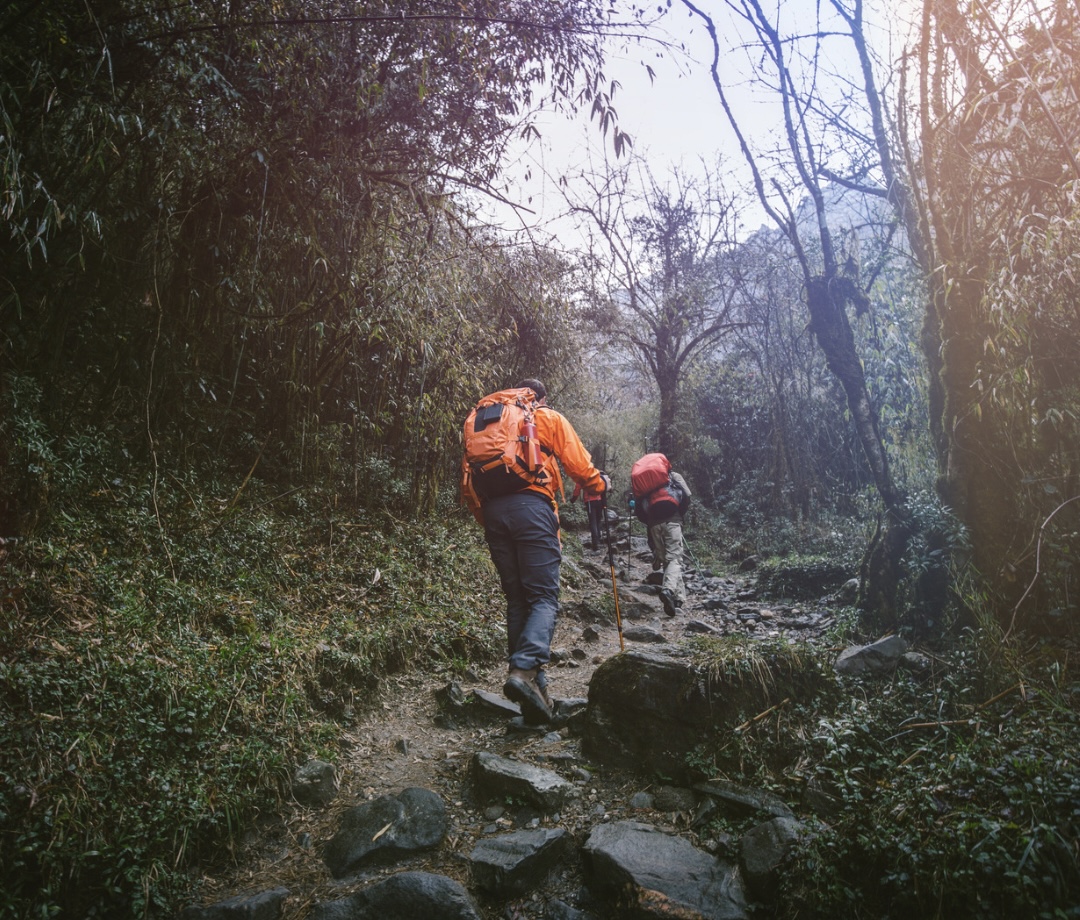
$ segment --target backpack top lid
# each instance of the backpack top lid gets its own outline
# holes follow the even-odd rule
[[[672,467],[667,457],[661,453],[650,453],[645,455],[633,464],[631,471],[631,485],[635,498],[641,499],[668,483]]]
[[[538,408],[539,398],[531,388],[523,387],[521,388],[510,388],[490,393],[479,400],[474,409],[469,415],[470,420],[478,410],[495,405],[510,405],[515,406],[530,414]]]

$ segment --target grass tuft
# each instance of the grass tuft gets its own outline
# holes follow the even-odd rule
[[[334,761],[340,729],[377,701],[382,675],[420,666],[436,669],[495,659],[504,641],[498,587],[478,529],[463,521],[402,523],[387,517],[359,521],[334,508],[333,497],[308,490],[282,502],[252,479],[235,505],[236,483],[224,479],[200,489],[195,482],[159,483],[152,503],[147,488],[114,484],[91,495],[81,510],[58,508],[45,529],[7,554],[0,605],[0,916],[168,916],[188,893],[187,867],[226,856],[230,842],[262,811],[274,808],[287,793],[294,768],[314,756]]]

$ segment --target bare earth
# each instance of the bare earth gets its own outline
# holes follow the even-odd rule
[[[515,730],[507,716],[470,701],[465,718],[441,710],[436,694],[455,678],[447,671],[443,674],[388,677],[380,701],[358,726],[344,733],[339,767],[340,793],[332,805],[317,811],[290,802],[249,830],[231,868],[204,878],[199,903],[207,905],[238,894],[253,894],[280,886],[290,889],[283,916],[288,920],[304,918],[314,903],[343,898],[357,889],[396,872],[421,869],[448,875],[469,887],[467,856],[481,835],[533,827],[565,827],[581,845],[597,822],[632,818],[680,832],[697,844],[687,814],[637,810],[629,804],[634,793],[653,790],[648,779],[610,770],[583,758],[578,737],[567,729]],[[368,870],[341,881],[333,879],[319,854],[336,831],[342,812],[354,805],[413,786],[425,787],[439,793],[447,804],[451,825],[450,835],[436,851]],[[580,578],[564,569],[563,606],[552,647],[577,654],[548,669],[550,690],[556,699],[587,698],[589,681],[598,664],[621,650],[616,624],[575,620],[576,599],[612,593],[607,551],[586,551]],[[558,814],[546,815],[530,807],[474,801],[469,768],[471,756],[481,750],[553,770],[578,785],[581,794]],[[577,859],[553,873],[544,886],[520,901],[495,903],[472,891],[485,917],[542,920],[552,898],[599,913],[599,905],[590,904]],[[666,618],[657,597],[646,595],[653,615],[623,623],[623,627],[647,625],[677,640],[689,619],[707,619],[709,614],[694,609],[693,595],[679,617]],[[468,698],[476,688],[500,696],[506,667],[500,666],[456,678]],[[616,556],[619,587],[640,588],[651,567],[641,557],[628,560],[625,548]],[[599,636],[585,640],[582,633],[589,625]],[[566,534],[566,540],[580,540],[579,534]],[[566,585],[577,580],[578,590]]]

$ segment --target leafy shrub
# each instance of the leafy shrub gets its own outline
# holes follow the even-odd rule
[[[963,613],[963,602],[956,587],[964,583],[970,555],[970,546],[965,528],[932,491],[920,491],[911,495],[906,502],[912,524],[912,533],[902,563],[905,574],[899,589],[898,608],[901,612],[901,625],[917,635],[941,633]]]

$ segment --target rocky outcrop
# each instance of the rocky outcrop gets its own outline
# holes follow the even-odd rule
[[[684,755],[700,742],[702,736],[731,715],[724,700],[711,694],[703,675],[686,659],[677,659],[664,651],[634,648],[603,663],[595,672],[590,687],[589,705],[586,716],[583,742],[586,753],[600,761],[629,769],[634,768],[676,776],[682,775]]]
[[[716,731],[729,730],[742,722],[747,712],[761,712],[796,691],[806,698],[813,693],[820,676],[811,668],[772,688],[760,681],[728,680],[709,673],[676,647],[631,649],[599,665],[590,684],[589,704],[585,720],[583,742],[585,752],[597,760],[623,768],[658,773],[682,780],[687,779],[686,755]]]

